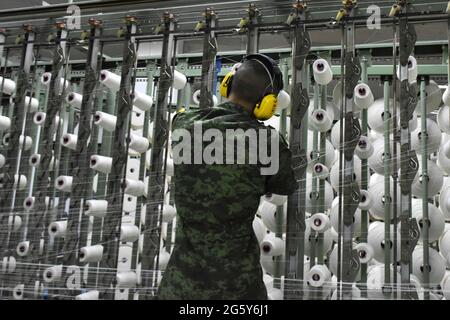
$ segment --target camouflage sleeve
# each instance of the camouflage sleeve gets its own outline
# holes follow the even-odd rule
[[[177,129],[177,120],[182,116],[186,113],[185,112],[184,108],[182,109],[176,113],[172,120],[172,126],[171,124],[172,130],[172,131],[176,129]]]
[[[266,181],[266,188],[265,186],[266,193],[272,193],[282,195],[289,195],[293,193],[298,188],[298,184],[295,178],[294,172],[292,166],[292,154],[287,145],[287,143],[284,138],[280,134],[279,143],[279,168],[277,173],[273,175],[267,176]]]

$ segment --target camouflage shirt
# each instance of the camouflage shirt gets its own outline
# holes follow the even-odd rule
[[[267,299],[267,294],[262,275],[259,244],[252,228],[252,223],[262,195],[269,193],[288,195],[294,192],[297,186],[291,164],[291,154],[284,139],[279,138],[279,169],[277,175],[265,176],[260,174],[260,164],[185,164],[175,165],[175,180],[174,197],[177,210],[177,221],[175,246],[158,291],[158,299],[193,299],[238,300]],[[192,132],[195,121],[200,121],[204,130],[210,128],[215,128],[223,132],[227,129],[241,129],[245,130],[250,128],[270,130],[241,107],[228,102],[213,108],[193,110],[178,114],[173,121],[173,130],[182,128]]]

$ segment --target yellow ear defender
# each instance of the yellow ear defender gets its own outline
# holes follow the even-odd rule
[[[235,73],[235,71],[231,71],[233,72],[230,72],[226,75],[221,83],[220,88],[220,93],[222,97],[227,98],[228,98],[229,94],[231,90],[232,82],[233,77]]]
[[[253,113],[255,117],[259,120],[264,121],[270,119],[274,114],[276,110],[277,104],[277,95],[273,93],[269,93],[264,96],[261,101],[256,104]],[[220,93],[223,98],[228,98],[230,94],[233,80],[233,78],[238,68],[235,64],[232,71],[227,74],[222,81],[220,87]],[[246,57],[244,60],[252,60],[256,61],[261,64],[266,71],[269,76],[272,89],[274,86],[274,78],[272,74],[267,67],[264,62],[260,61],[261,59],[268,60],[266,57],[258,54],[254,54]],[[271,65],[273,63],[270,61]]]
[[[274,114],[276,110],[277,104],[277,96],[274,94],[267,94],[262,100],[262,101],[255,106],[253,113],[256,118],[263,121],[270,119]]]

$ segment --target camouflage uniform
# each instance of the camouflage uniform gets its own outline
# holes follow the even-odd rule
[[[272,193],[288,195],[294,192],[297,185],[291,165],[291,154],[284,139],[280,138],[280,157],[278,174],[271,176],[260,175],[259,165],[204,165],[191,165],[183,164],[175,166],[175,203],[177,210],[177,224],[175,246],[158,291],[158,299],[195,299],[240,300],[267,299],[267,293],[262,278],[259,245],[252,227],[252,223],[262,195]],[[178,114],[173,123],[173,130],[180,128],[192,131],[194,121],[201,121],[203,129],[216,128],[225,134],[225,129],[256,129],[267,128],[241,107],[228,102],[214,108],[193,110]]]

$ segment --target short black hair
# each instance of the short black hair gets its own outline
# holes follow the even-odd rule
[[[255,105],[267,94],[273,92],[272,84],[268,73],[264,67],[258,61],[248,60],[243,62],[233,77],[231,92],[238,98],[254,105]]]

